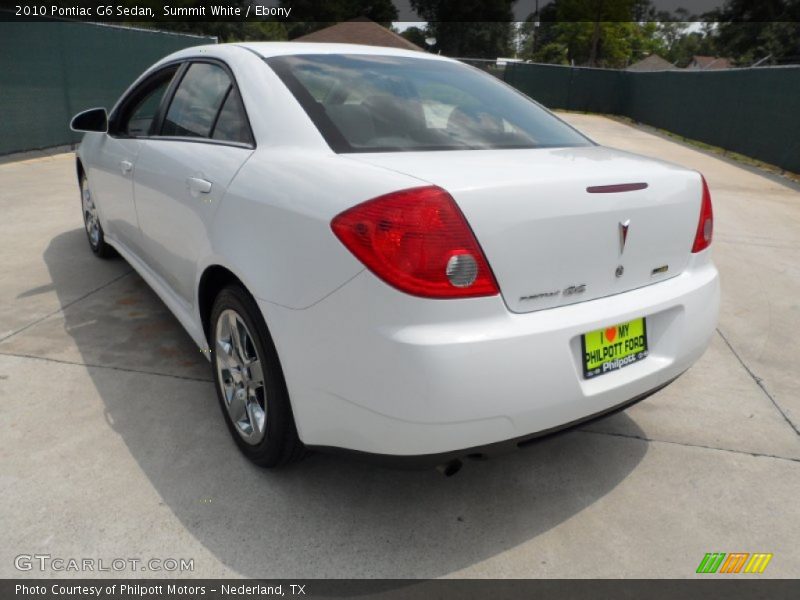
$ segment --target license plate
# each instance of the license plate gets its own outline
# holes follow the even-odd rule
[[[644,317],[592,332],[582,335],[582,353],[583,373],[585,378],[591,378],[614,371],[646,358],[648,353],[646,325]]]

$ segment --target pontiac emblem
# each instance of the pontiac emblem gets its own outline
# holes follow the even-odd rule
[[[630,219],[619,222],[620,240],[620,254],[624,253],[630,222]]]

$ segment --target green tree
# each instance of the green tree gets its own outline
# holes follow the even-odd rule
[[[665,45],[658,35],[658,24],[651,22],[642,23],[619,21],[597,23],[564,21],[550,24],[542,23],[536,35],[539,41],[534,44],[530,36],[522,34],[520,56],[526,59],[545,63],[586,65],[609,68],[622,68],[652,53],[665,54]],[[596,42],[594,59],[592,59],[592,46]]]
[[[404,38],[420,47],[426,50],[427,46],[426,39],[428,36],[425,29],[416,26],[412,26],[400,33]]]
[[[568,61],[578,65],[612,68],[623,68],[632,62],[636,55],[647,55],[651,47],[643,37],[640,25],[636,23],[619,21],[605,22],[579,22],[566,21],[555,24],[556,42],[565,47]]]
[[[557,0],[556,5],[556,17],[573,42],[569,52],[583,56],[584,52],[588,55],[583,62],[589,66],[598,66],[601,62],[616,63],[625,43],[612,38],[621,33],[620,26],[631,24],[634,17],[634,9],[642,10],[642,2],[635,0]],[[606,53],[606,61],[601,61],[603,47]]]
[[[656,54],[669,60],[667,56],[668,52],[668,48],[664,38],[660,33],[660,23],[652,21],[639,22],[629,23],[633,26],[630,30],[630,54],[627,58],[627,65],[642,59],[652,54]]]
[[[634,0],[630,2],[567,0],[557,0],[541,10],[539,16],[531,15],[520,27],[520,56],[529,60],[559,64],[571,63],[604,67],[622,68],[654,53],[684,67],[695,53],[713,53],[713,32],[688,32],[689,21],[697,20],[687,10],[679,9],[672,13],[657,11],[649,0]],[[598,13],[602,20],[596,21]],[[539,26],[533,26],[538,19]]]
[[[567,46],[561,43],[555,42],[549,42],[538,48],[532,58],[536,62],[548,64],[553,64],[568,65],[569,63]]]
[[[580,65],[607,67],[624,67],[650,53],[660,51],[663,46],[656,35],[657,26],[647,21],[646,17],[653,12],[648,0],[556,0],[543,8],[538,16],[532,14],[520,28],[520,56],[537,62],[572,63]]]
[[[483,0],[463,0],[459,2],[444,0],[411,0],[411,5],[422,20],[427,21],[426,33],[437,40],[431,50],[449,56],[473,58],[495,58],[512,54],[514,32],[512,7],[516,0],[497,0],[490,2]]]
[[[687,66],[695,55],[718,56],[719,52],[716,46],[716,41],[713,29],[709,28],[707,31],[699,32],[686,32],[681,36],[671,45],[663,56],[678,67],[683,68]]]
[[[652,22],[655,27],[654,35],[660,41],[661,49],[660,55],[674,64],[677,50],[682,40],[686,37],[691,18],[686,9],[679,9],[674,16],[665,12],[652,12],[647,15],[648,22]]]
[[[519,25],[519,56],[524,59],[559,64],[567,60],[567,47],[560,38],[560,33],[557,28],[557,3],[553,2],[545,5],[538,13],[531,13],[524,22]]]
[[[728,0],[722,8],[707,15],[718,22],[715,39],[719,55],[733,58],[736,63],[742,66],[747,66],[766,57],[766,64],[800,63],[800,0],[762,0],[756,3],[744,0]]]

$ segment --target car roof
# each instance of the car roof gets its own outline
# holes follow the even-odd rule
[[[166,61],[200,55],[223,57],[230,57],[244,49],[264,58],[279,56],[314,54],[339,54],[393,56],[432,60],[452,61],[452,59],[424,52],[410,50],[354,44],[319,43],[315,42],[241,42],[237,43],[213,44],[191,47],[180,50],[165,58]]]
[[[249,42],[234,44],[246,48],[266,58],[273,56],[307,54],[365,54],[391,56],[401,56],[417,58],[442,59],[442,57],[424,52],[395,48],[353,44],[308,42]]]

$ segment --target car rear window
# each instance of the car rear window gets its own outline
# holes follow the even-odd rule
[[[298,55],[273,57],[266,60],[298,100],[333,150],[337,152],[370,152],[560,147],[592,145],[590,141],[527,97],[489,75],[462,64],[447,61],[378,55]]]

